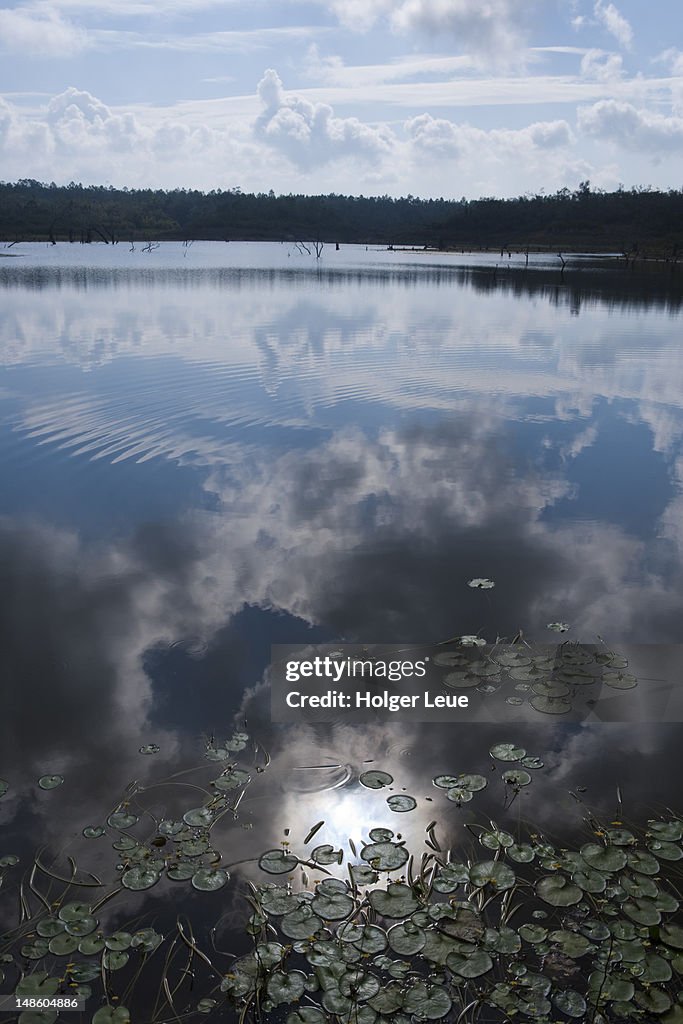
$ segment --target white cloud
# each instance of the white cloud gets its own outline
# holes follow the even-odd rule
[[[626,149],[654,153],[664,153],[676,151],[683,148],[683,118],[678,116],[668,116],[638,108],[627,102],[610,99],[600,101],[591,106],[580,109],[578,115],[578,126],[582,132],[595,138],[615,143]]]
[[[547,150],[569,146],[573,141],[573,135],[567,122],[563,120],[548,122],[537,122],[518,130],[496,129],[486,131],[467,124],[459,124],[445,119],[435,118],[426,113],[406,122],[405,128],[413,143],[419,150],[441,155],[462,158],[489,156],[502,158],[514,154],[521,156],[534,149]]]
[[[534,5],[526,0],[408,0],[329,0],[329,5],[343,24],[357,31],[368,31],[381,17],[387,17],[393,30],[401,34],[419,33],[439,37],[445,34],[452,37],[459,50],[497,60],[506,60],[521,49],[524,36],[524,16]]]
[[[613,3],[604,4],[604,0],[595,0],[594,9],[595,16],[605,29],[626,49],[630,49],[633,42],[633,30],[629,22],[623,16]]]
[[[621,78],[623,74],[623,61],[620,55],[603,51],[599,49],[591,49],[585,53],[581,61],[581,75],[586,78],[603,82],[615,81]]]
[[[256,90],[264,108],[254,125],[255,137],[281,152],[303,171],[339,158],[353,157],[367,162],[389,154],[394,142],[392,134],[387,128],[374,128],[353,117],[339,119],[328,104],[314,103],[302,98],[285,94],[280,77],[274,69],[267,69]]]
[[[47,7],[36,10],[24,7],[0,9],[0,51],[11,53],[20,53],[25,56],[69,59],[89,46],[90,42],[86,31],[64,20],[58,12]]]

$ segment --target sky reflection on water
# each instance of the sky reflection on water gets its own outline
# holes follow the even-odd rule
[[[134,777],[158,776],[201,753],[201,734],[226,730],[240,707],[277,764],[277,781],[258,780],[243,809],[256,830],[237,834],[245,856],[272,843],[296,819],[303,830],[331,804],[331,795],[302,797],[291,771],[323,752],[351,767],[352,781],[371,757],[425,797],[430,771],[474,770],[501,732],[495,727],[281,728],[270,725],[263,676],[272,643],[354,639],[366,642],[432,642],[460,633],[512,636],[519,630],[546,643],[548,621],[569,621],[572,640],[677,644],[683,615],[683,417],[678,278],[665,274],[652,280],[586,267],[561,276],[550,262],[529,271],[495,272],[495,259],[480,257],[474,271],[446,257],[441,270],[402,255],[403,269],[382,255],[345,250],[342,267],[296,262],[278,247],[197,247],[185,259],[164,247],[158,270],[131,271],[123,251],[43,248],[2,268],[0,456],[4,466],[0,551],[4,583],[0,635],[6,681],[0,735],[10,791],[0,811],[13,836],[77,832]],[[548,775],[528,799],[551,828],[565,823],[572,798],[557,799],[581,778],[604,807],[619,783],[638,807],[676,804],[679,727],[620,725],[570,729],[544,724],[515,732],[548,761]],[[36,794],[32,782],[45,771],[62,771],[69,781],[58,794]],[[495,590],[474,594],[465,584],[474,575],[494,578]],[[139,757],[138,747],[154,740],[162,748],[157,760]],[[339,789],[334,806],[345,824],[350,814]]]

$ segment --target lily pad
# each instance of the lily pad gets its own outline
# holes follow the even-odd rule
[[[424,947],[426,935],[423,929],[410,921],[406,921],[391,927],[387,933],[387,939],[392,950],[401,956],[409,956],[419,952]]]
[[[492,757],[503,762],[512,762],[521,761],[526,755],[526,750],[511,743],[500,743],[492,746],[489,752]]]
[[[391,810],[398,813],[413,811],[417,806],[417,802],[412,796],[401,794],[389,796],[386,802]]]
[[[553,995],[552,1000],[557,1009],[564,1013],[568,1016],[574,1018],[580,1018],[584,1017],[587,1007],[586,1001],[581,994],[573,990],[564,990]]]
[[[92,1024],[130,1024],[131,1018],[129,1010],[125,1006],[119,1005],[115,1007],[110,1005],[106,1005],[99,1008],[92,1017]]]
[[[530,785],[532,780],[528,772],[522,769],[514,769],[505,771],[502,775],[502,779],[507,784],[516,787],[524,787]]]
[[[40,777],[38,781],[39,787],[44,790],[51,790],[58,787],[64,783],[64,777],[58,774],[54,774],[52,775],[45,775]]]
[[[155,885],[159,881],[160,877],[159,873],[154,869],[140,865],[136,865],[125,871],[121,879],[121,883],[124,887],[133,891],[140,891],[148,889]]]
[[[373,890],[369,895],[370,903],[375,911],[385,917],[394,918],[401,918],[406,917],[418,909],[418,903],[410,887],[401,883],[388,884],[387,890]]]
[[[361,858],[369,863],[372,868],[379,871],[393,871],[403,866],[409,860],[409,852],[403,847],[391,842],[370,844],[361,850]]]
[[[516,877],[512,869],[499,861],[485,861],[473,865],[470,870],[470,881],[477,887],[489,885],[498,890],[505,890],[511,888],[515,883]]]
[[[100,838],[106,834],[106,830],[101,826],[89,826],[84,828],[82,833],[85,838]]]
[[[452,1002],[448,994],[443,988],[430,986],[426,983],[420,982],[408,989],[404,996],[403,1006],[406,1013],[415,1014],[422,1018],[430,1020],[440,1019],[448,1015],[452,1006]]]
[[[446,960],[446,964],[452,972],[464,978],[471,979],[479,977],[487,973],[493,968],[493,961],[487,952],[482,949],[477,949],[468,954],[451,953]]]
[[[583,894],[579,887],[571,883],[563,875],[556,875],[543,877],[536,883],[535,892],[545,902],[553,906],[565,907],[575,905],[581,901]]]
[[[259,859],[259,867],[264,871],[270,874],[284,874],[293,871],[299,863],[298,859],[294,854],[290,853],[283,849],[273,849],[263,853]]]
[[[378,770],[372,770],[362,773],[359,777],[360,783],[365,787],[371,789],[382,789],[392,784],[394,780],[390,774],[386,772]]]

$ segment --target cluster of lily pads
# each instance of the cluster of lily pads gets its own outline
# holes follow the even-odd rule
[[[482,850],[458,859],[441,849],[433,821],[426,827],[425,850],[411,852],[401,837],[386,827],[371,828],[359,849],[349,840],[353,858],[342,875],[344,852],[326,843],[299,855],[286,843],[261,855],[261,871],[279,880],[251,886],[249,927],[254,949],[235,961],[220,985],[242,1017],[286,1019],[286,1024],[413,1024],[420,1021],[530,1020],[543,1024],[569,1020],[683,1023],[683,927],[677,922],[679,862],[683,860],[683,819],[673,815],[649,821],[643,830],[616,820],[602,825],[589,815],[590,835],[575,850],[556,844],[537,831],[511,833],[495,824],[468,826]],[[489,750],[493,760],[516,764],[506,785],[525,786],[543,762],[512,743],[498,743]],[[432,781],[456,803],[466,802],[488,784],[484,774],[437,775]],[[359,778],[369,789],[384,789],[394,781],[388,773],[372,770]],[[325,823],[319,821],[304,838],[304,848]],[[309,870],[325,874],[310,886]]]
[[[165,881],[190,884],[193,890],[212,893],[225,887],[231,875],[221,864],[222,855],[214,846],[210,830],[226,815],[234,815],[252,774],[263,769],[241,767],[236,759],[247,746],[250,736],[238,731],[220,744],[212,740],[206,743],[205,761],[221,763],[220,774],[203,785],[189,784],[205,798],[201,803],[182,812],[177,818],[158,817],[140,801],[155,787],[129,786],[123,800],[108,814],[102,824],[90,824],[81,831],[85,840],[110,840],[115,859],[115,879],[109,887],[91,873],[78,871],[72,858],[69,873],[63,874],[39,854],[19,885],[22,921],[17,929],[0,938],[0,986],[10,985],[17,996],[36,999],[65,994],[106,1000],[92,1016],[93,1024],[127,1024],[130,1018],[126,1005],[109,1002],[115,987],[111,976],[129,966],[135,974],[165,939],[151,926],[132,931],[102,927],[97,910],[125,891],[145,891]],[[51,1024],[58,1019],[57,1010],[30,1007],[19,1014],[19,1024]],[[6,873],[20,869],[18,855],[8,854],[0,858],[0,885]],[[206,998],[193,1003],[194,1012],[208,1013],[217,1001]],[[65,781],[60,775],[40,779],[39,787],[50,790]],[[160,749],[152,743],[140,749],[141,754],[156,753]],[[178,926],[183,942],[194,948],[187,931]],[[59,895],[54,899],[55,882],[59,883]],[[97,981],[98,992],[93,996],[93,984]],[[193,771],[210,771],[206,765]]]
[[[584,840],[568,848],[532,827],[466,822],[469,843],[446,850],[436,821],[430,821],[418,850],[388,826],[370,828],[362,840],[349,839],[349,853],[325,841],[324,820],[309,828],[297,853],[289,838],[257,858],[263,881],[248,885],[246,932],[250,950],[242,955],[199,948],[190,924],[180,922],[163,936],[154,926],[103,924],[101,910],[133,892],[186,881],[194,894],[221,892],[230,877],[210,833],[225,814],[235,815],[252,775],[267,768],[267,758],[247,769],[238,760],[249,744],[246,733],[234,733],[227,741],[207,743],[203,771],[214,774],[205,761],[221,763],[222,771],[208,783],[190,785],[205,798],[173,818],[154,815],[143,799],[155,788],[132,787],[102,822],[83,829],[86,844],[109,837],[116,860],[113,886],[75,867],[63,874],[38,856],[18,889],[23,920],[13,932],[0,938],[0,985],[30,999],[66,993],[88,998],[91,1024],[130,1024],[129,999],[141,970],[151,961],[158,965],[160,996],[145,1020],[157,1021],[224,1012],[227,1003],[245,1021],[283,1021],[287,1024],[414,1024],[434,1020],[471,1024],[479,1020],[528,1020],[543,1024],[571,1021],[683,1024],[683,944],[678,885],[683,854],[683,818],[670,813],[639,828],[619,819],[601,823],[588,812]],[[544,762],[513,742],[493,744],[487,770],[436,774],[432,781],[445,813],[471,801],[495,780],[515,796],[527,788]],[[395,792],[392,774],[375,768],[361,773],[358,783],[407,820],[419,807],[415,796]],[[18,1024],[54,1024],[59,1014],[53,1009],[24,1009]],[[0,857],[2,874],[18,870],[16,855]],[[188,958],[176,969],[178,950]]]
[[[628,658],[601,645],[588,646],[566,643],[558,645],[488,645],[480,637],[460,637],[456,646],[437,652],[432,659],[433,664],[445,670],[441,682],[446,688],[465,691],[472,690],[487,697],[500,694],[508,706],[530,708],[543,715],[564,715],[578,707],[589,709],[596,705],[599,698],[599,683],[613,690],[629,690],[637,687],[638,679],[628,668]],[[550,623],[560,632],[566,624]]]

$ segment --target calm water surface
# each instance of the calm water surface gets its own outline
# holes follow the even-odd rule
[[[359,795],[356,777],[370,759],[426,800],[431,772],[474,770],[501,730],[394,726],[279,729],[269,723],[266,671],[271,643],[319,641],[430,642],[465,633],[511,637],[518,632],[548,643],[547,622],[566,621],[573,639],[613,643],[683,643],[683,365],[680,272],[631,272],[586,259],[560,274],[555,257],[519,264],[492,256],[458,256],[326,248],[319,262],[284,245],[196,243],[129,252],[127,247],[22,245],[0,255],[0,418],[2,599],[0,645],[3,668],[0,775],[11,783],[0,810],[8,843],[59,846],[115,806],[131,778],[146,785],[202,757],[202,736],[227,735],[246,713],[249,731],[274,759],[244,800],[232,850],[247,858],[279,841],[286,827],[305,829],[320,815],[328,821],[324,842],[338,842],[388,818],[380,798]],[[510,737],[547,757],[548,772],[534,789],[534,811],[558,827],[573,811],[568,789],[582,783],[607,807],[619,782],[638,808],[677,802],[679,726],[576,728],[540,723]],[[67,783],[50,793],[36,789],[34,780],[47,772],[62,772]],[[466,586],[471,577],[491,577],[497,586],[479,594]],[[418,833],[435,809],[423,800],[415,820]],[[138,748],[153,741],[162,749],[153,757],[140,756]],[[490,812],[504,815],[492,794]]]

